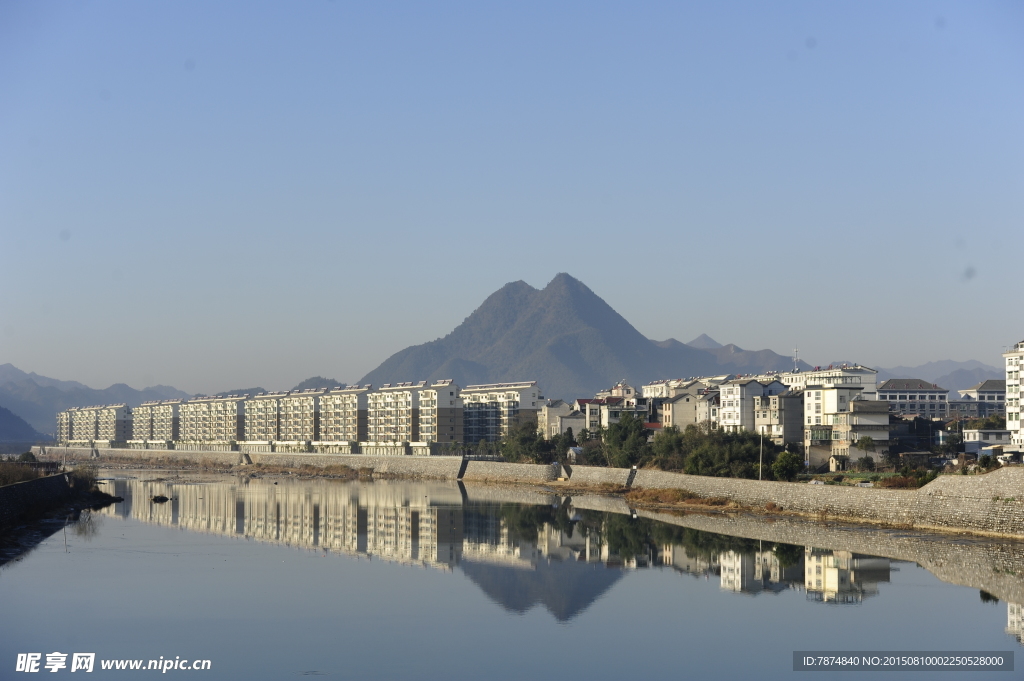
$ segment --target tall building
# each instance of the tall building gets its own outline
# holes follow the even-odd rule
[[[56,440],[59,445],[67,445],[72,439],[72,413],[70,409],[57,413],[57,421]]]
[[[1024,450],[1024,422],[1021,418],[1021,405],[1020,401],[1021,391],[1021,369],[1024,364],[1024,340],[1015,344],[1008,352],[1003,354],[1005,362],[1006,390],[1005,398],[1006,406],[1006,428],[1011,432],[1011,447],[1018,452]]]
[[[804,391],[800,389],[789,389],[779,394],[754,396],[753,403],[755,422],[755,432],[762,433],[774,443],[781,446],[790,443],[801,443],[803,438],[804,414]]]
[[[367,412],[367,441],[397,443],[419,441],[419,425],[420,391],[426,386],[424,381],[416,383],[383,384],[377,391],[368,393]]]
[[[538,412],[544,400],[535,381],[528,382],[484,384],[468,386],[461,391],[464,411],[464,442],[474,444],[480,441],[494,442],[500,440],[511,428],[527,419],[536,422]]]
[[[249,446],[250,452],[259,443],[263,445],[260,449],[264,451],[270,451],[270,443],[280,439],[280,401],[288,392],[272,392],[254,395],[246,401],[244,415],[244,440]]]
[[[754,398],[781,394],[787,390],[785,384],[778,380],[764,381],[744,378],[732,380],[721,385],[721,410],[719,416],[720,427],[727,432],[756,431]]]
[[[232,448],[237,442],[245,439],[245,405],[248,395],[234,395],[225,397],[199,397],[190,399],[180,405],[180,437],[176,447],[180,449],[193,450],[211,449],[211,451]]]
[[[994,414],[1004,414],[1006,401],[1006,380],[985,380],[965,390],[958,390],[961,400],[971,400],[978,403],[979,416],[984,417]]]
[[[279,405],[280,413],[279,428],[280,432],[279,439],[286,442],[296,442],[309,443],[320,440],[320,400],[327,390],[323,389],[308,389],[301,391],[293,391],[281,397]]]
[[[367,440],[368,414],[368,395],[373,387],[368,384],[364,386],[339,387],[330,390],[320,396],[320,443],[354,443]]]
[[[462,441],[464,426],[463,406],[459,387],[450,379],[437,381],[421,389],[419,403],[419,441],[424,442],[453,443]]]
[[[77,444],[85,446],[97,446],[101,443],[125,443],[132,438],[132,409],[124,404],[108,405],[72,408],[67,411],[68,416],[63,418],[70,435],[66,444]],[[60,427],[61,418],[57,420]]]

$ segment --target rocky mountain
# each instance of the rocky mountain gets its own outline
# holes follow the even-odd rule
[[[701,335],[685,344],[692,347],[705,350],[723,348],[722,344],[717,342],[706,334],[701,334]]]
[[[0,442],[7,442],[30,443],[48,439],[48,438],[35,430],[23,419],[6,408],[0,407]]]
[[[329,389],[346,385],[345,383],[334,379],[325,378],[320,376],[316,376],[303,380],[291,390],[301,390],[323,388]]]
[[[546,396],[568,399],[591,395],[623,378],[636,386],[657,378],[673,378],[724,373],[747,373],[793,366],[789,359],[770,351],[749,352],[732,345],[701,350],[673,339],[657,342],[646,338],[582,282],[565,273],[558,275],[541,291],[521,281],[508,284],[489,297],[448,336],[399,351],[361,379],[360,383],[384,383],[451,378],[461,385],[518,380],[538,380]]]
[[[125,384],[115,384],[103,390],[93,389],[75,381],[63,381],[24,372],[9,364],[0,365],[0,406],[9,410],[28,423],[34,430],[47,435],[54,434],[56,414],[69,407],[119,403],[137,406],[144,401],[191,397],[187,393],[168,386],[152,386],[139,391]]]

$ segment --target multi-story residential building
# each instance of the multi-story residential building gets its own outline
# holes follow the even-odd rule
[[[721,392],[717,389],[710,389],[699,396],[695,408],[695,421],[698,426],[705,425],[710,428],[718,428],[721,408]]]
[[[573,406],[560,399],[548,400],[538,411],[538,431],[544,438],[549,440],[558,435],[564,432],[561,428],[560,419],[573,411]]]
[[[539,409],[545,401],[535,380],[529,382],[484,384],[468,386],[461,391],[464,411],[464,442],[474,444],[482,440],[488,442],[496,442],[509,432],[510,428],[524,421],[528,420],[536,422]]]
[[[1011,434],[1009,430],[1001,429],[966,429],[962,431],[964,451],[968,453],[977,453],[986,447],[997,446],[1005,446],[1012,443]]]
[[[729,380],[720,386],[721,396],[721,408],[719,416],[719,424],[722,429],[728,432],[755,431],[754,397],[759,397],[777,395],[788,390],[782,382],[775,380],[762,382],[751,378]]]
[[[879,401],[888,401],[891,411],[902,416],[919,416],[923,418],[945,418],[949,414],[948,407],[948,390],[941,388],[937,385],[918,379],[891,379],[878,386],[877,392]]]
[[[132,439],[132,409],[124,404],[72,408],[66,411],[67,417],[62,418],[67,425],[69,438],[64,444],[76,444],[84,446],[98,446],[100,442],[109,445],[126,443]],[[59,426],[62,419],[58,419]]]
[[[280,400],[289,393],[282,392],[259,393],[246,400],[244,412],[244,439],[246,446],[246,451],[271,451],[271,443],[280,439]]]
[[[825,368],[817,367],[811,370],[774,373],[758,376],[758,380],[779,380],[791,389],[805,389],[810,385],[851,386],[861,388],[862,399],[877,399],[877,371],[873,369],[857,364],[836,364]]]
[[[419,441],[430,443],[453,443],[462,441],[464,432],[463,407],[459,386],[450,379],[437,381],[420,390],[419,405]]]
[[[994,380],[990,379],[979,383],[965,390],[958,390],[961,400],[970,400],[978,403],[978,416],[983,417],[994,414],[1005,414],[1006,380]]]
[[[1021,418],[1021,369],[1024,365],[1024,340],[1013,345],[1009,351],[1003,354],[1005,362],[1006,390],[1005,398],[1006,422],[1006,427],[1011,433],[1011,448],[1015,451],[1024,451],[1024,422]]]
[[[689,425],[697,423],[697,404],[699,400],[699,395],[685,392],[669,397],[657,397],[648,399],[660,401],[658,413],[658,420],[664,428],[673,427],[683,430]]]
[[[153,441],[166,443],[178,440],[180,436],[180,406],[184,401],[180,399],[169,399],[152,405],[151,411],[152,425],[152,433],[151,437]]]
[[[279,429],[280,433],[279,440],[284,442],[309,444],[314,441],[320,441],[320,401],[327,390],[314,388],[300,391],[293,391],[281,397],[279,404]]]
[[[66,445],[73,439],[72,428],[72,414],[70,409],[57,413],[57,421],[56,440],[58,444]]]
[[[841,456],[855,460],[871,455],[871,451],[860,450],[855,446],[864,436],[872,438],[874,451],[884,452],[888,446],[890,429],[888,405],[884,402],[873,400],[863,400],[855,399],[849,403],[849,411],[832,415],[832,456]]]
[[[368,412],[368,395],[372,389],[372,385],[333,388],[320,396],[320,442],[325,443],[355,443],[367,440]]]
[[[369,442],[384,443],[403,443],[419,441],[419,425],[420,392],[426,383],[422,381],[417,383],[384,384],[376,391],[367,394],[367,437]]]
[[[223,397],[197,397],[183,402],[180,406],[180,437],[176,447],[181,449],[192,450],[209,449],[213,451],[228,449],[233,449],[236,443],[245,439],[245,405],[248,395],[234,395]]]
[[[153,407],[159,403],[159,401],[151,401],[143,403],[139,406],[132,409],[132,436],[129,441],[132,443],[145,443],[152,439],[153,427]]]
[[[804,419],[804,391],[800,389],[790,389],[774,395],[753,396],[755,431],[769,437],[773,443],[781,446],[790,443],[801,443],[803,439]]]

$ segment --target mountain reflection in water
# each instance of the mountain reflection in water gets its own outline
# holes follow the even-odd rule
[[[721,590],[754,596],[792,590],[803,591],[808,601],[830,604],[857,604],[879,593],[879,584],[889,582],[894,560],[852,551],[731,536],[658,520],[578,507],[572,500],[552,494],[518,493],[496,488],[467,488],[456,483],[295,481],[272,484],[261,479],[184,483],[162,480],[121,479],[105,481],[106,491],[125,499],[100,513],[190,530],[354,555],[443,570],[460,570],[490,598],[509,612],[523,613],[540,604],[560,622],[575,618],[608,591],[629,570],[660,567],[698,578],[719,581]],[[1009,601],[1007,633],[1020,640],[1024,627],[1021,607]],[[1010,547],[1010,560],[1016,559],[1022,547]],[[158,494],[170,498],[166,503],[151,502]]]

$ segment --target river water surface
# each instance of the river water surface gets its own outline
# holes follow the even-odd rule
[[[452,483],[309,481],[225,478],[163,478],[155,472],[133,472],[104,483],[125,501],[75,519],[0,568],[0,678],[14,678],[18,653],[68,653],[68,666],[55,674],[71,674],[71,652],[96,653],[93,678],[153,678],[160,671],[102,670],[100,660],[209,659],[210,671],[169,670],[168,675],[211,679],[290,679],[305,675],[344,679],[600,679],[879,678],[879,672],[793,672],[793,651],[1022,651],[1024,584],[1024,544],[727,516],[644,517],[615,500]],[[1015,672],[947,672],[946,678],[1020,678],[1021,658]],[[933,672],[901,672],[899,678],[933,678]]]

